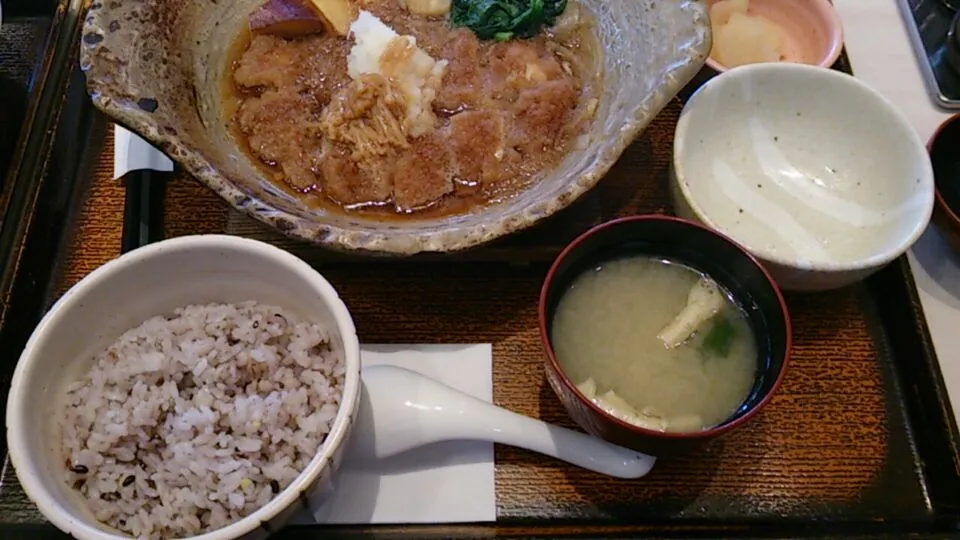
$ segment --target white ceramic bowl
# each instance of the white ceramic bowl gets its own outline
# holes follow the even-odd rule
[[[202,235],[165,240],[131,252],[100,267],[75,285],[52,307],[31,336],[15,370],[7,406],[7,440],[12,463],[26,493],[50,522],[77,540],[119,540],[127,537],[100,524],[88,511],[80,496],[64,482],[57,419],[63,417],[57,406],[66,385],[91,364],[92,357],[126,331],[150,317],[171,312],[177,307],[193,303],[257,301],[277,305],[330,328],[333,346],[343,352],[346,373],[341,406],[328,436],[317,454],[295,481],[265,506],[238,522],[195,538],[209,540],[265,537],[271,530],[276,531],[304,504],[313,490],[327,486],[340,462],[360,399],[360,351],[353,321],[333,287],[311,267],[291,254],[262,242],[228,236]]]
[[[675,211],[679,216],[698,220],[740,242],[766,265],[782,288],[790,290],[824,290],[838,288],[863,279],[903,254],[920,236],[930,220],[934,201],[933,171],[923,143],[906,119],[881,94],[849,75],[819,67],[786,63],[769,63],[738,67],[715,77],[698,90],[685,105],[675,134],[671,181]]]

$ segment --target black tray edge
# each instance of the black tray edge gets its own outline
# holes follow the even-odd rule
[[[70,226],[89,178],[88,169],[92,162],[88,147],[101,139],[105,120],[90,106],[77,61],[85,0],[61,0],[57,7],[36,69],[24,124],[0,203],[0,288],[0,354],[4,363],[15,363],[30,334],[49,306],[50,289],[58,270],[56,264],[72,230]],[[0,385],[5,388],[10,384],[11,369],[0,372]],[[5,438],[0,445],[5,455]],[[0,417],[0,426],[5,426],[5,419]]]
[[[894,362],[907,410],[908,421],[915,433],[914,439],[920,457],[938,456],[934,459],[924,459],[923,470],[935,516],[937,529],[960,533],[960,428],[953,412],[952,405],[923,309],[922,302],[908,258],[904,255],[875,276],[869,282],[877,297],[882,318],[887,319],[909,306],[914,324],[908,331],[887,328],[895,358],[901,359]],[[919,366],[911,363],[915,355],[909,351],[922,351]]]

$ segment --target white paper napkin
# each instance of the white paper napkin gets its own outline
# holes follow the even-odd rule
[[[456,523],[494,521],[496,517],[493,443],[459,441],[421,448],[387,460],[352,464],[348,455],[334,481],[333,490],[312,515],[305,512],[292,522],[298,524],[367,524]],[[470,345],[364,345],[362,349],[362,365],[396,365],[424,374],[485,401],[492,402],[492,349],[490,344]]]
[[[133,170],[147,169],[162,172],[173,171],[174,163],[161,152],[141,138],[119,125],[114,126],[114,171],[113,176],[114,180],[118,179]]]

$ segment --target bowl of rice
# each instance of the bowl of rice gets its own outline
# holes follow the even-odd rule
[[[101,540],[125,538],[201,538],[207,540],[262,538],[280,529],[322,487],[329,487],[343,454],[360,399],[360,352],[353,321],[332,285],[302,260],[269,244],[231,236],[202,235],[170,239],[130,252],[102,266],[72,287],[47,313],[30,338],[16,366],[7,405],[7,441],[12,464],[27,495],[54,526],[80,540]]]

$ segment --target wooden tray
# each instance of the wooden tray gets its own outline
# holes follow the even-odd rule
[[[369,527],[290,527],[279,538],[311,538],[321,534],[349,537],[402,538],[554,537],[559,536],[751,537],[890,536],[951,537],[960,531],[960,441],[907,262],[903,257],[863,284],[830,293],[789,296],[796,337],[792,365],[778,395],[752,424],[695,456],[661,459],[648,478],[620,482],[512,448],[496,447],[496,524]],[[344,258],[278,236],[232,211],[214,195],[181,173],[169,181],[164,207],[166,236],[226,232],[274,241],[321,268],[350,306],[363,342],[492,343],[494,352],[494,399],[499,405],[561,425],[573,426],[544,381],[535,305],[548,262],[567,241],[590,225],[620,215],[668,211],[666,185],[673,130],[681,103],[670,104],[593,192],[543,226],[453,258],[415,258],[397,264]],[[124,220],[124,186],[111,180],[112,142],[105,120],[92,112],[75,67],[80,0],[62,0],[45,56],[52,66],[32,94],[34,102],[55,103],[33,119],[35,137],[22,141],[24,156],[2,197],[7,217],[0,235],[0,260],[5,261],[2,295],[3,323],[0,334],[0,397],[4,397],[19,351],[49,303],[84,275],[119,254]],[[25,497],[8,466],[0,484],[0,538],[59,538]]]

